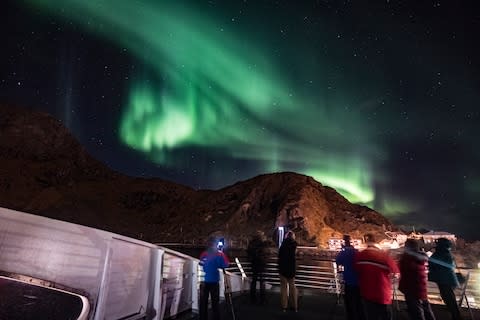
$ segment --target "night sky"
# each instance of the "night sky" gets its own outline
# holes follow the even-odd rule
[[[263,173],[292,171],[308,175],[336,189],[351,201],[368,205],[400,224],[452,232],[468,239],[478,238],[480,203],[480,12],[471,1],[354,1],[178,0],[174,1],[134,0],[24,0],[3,2],[0,12],[0,103],[8,103],[48,112],[64,123],[92,155],[113,169],[132,176],[157,177],[198,188],[220,188]]]

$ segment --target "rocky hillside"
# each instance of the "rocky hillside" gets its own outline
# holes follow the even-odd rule
[[[378,213],[366,207],[350,203],[333,189],[323,185],[312,178],[294,173],[280,173],[263,175],[217,190],[194,190],[188,187],[159,179],[145,179],[129,177],[113,171],[91,157],[60,122],[46,114],[0,105],[0,206],[108,230],[149,241],[197,241],[215,233],[237,240],[246,239],[258,229],[274,237],[277,226],[288,226],[296,231],[300,243],[325,246],[328,238],[346,233],[359,237],[367,231],[383,235],[386,229],[394,229],[391,223]]]

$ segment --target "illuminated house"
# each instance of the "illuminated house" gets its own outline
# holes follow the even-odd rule
[[[442,238],[446,238],[452,241],[452,242],[456,242],[456,236],[453,234],[447,232],[441,231],[431,231],[429,232],[422,235],[422,236],[425,243],[432,243],[436,241],[437,239]]]
[[[337,251],[341,250],[344,245],[344,240],[341,238],[330,238],[328,241],[328,246],[329,250],[333,250]],[[350,241],[352,246],[358,249],[361,248],[363,243],[361,239],[351,239],[351,241]]]

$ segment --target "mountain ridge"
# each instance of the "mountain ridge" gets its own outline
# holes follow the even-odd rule
[[[216,190],[195,190],[189,187],[162,179],[130,177],[114,171],[88,154],[86,150],[60,122],[48,114],[0,104],[0,206],[111,231],[153,242],[187,242],[200,241],[213,234],[221,234],[235,240],[246,240],[258,230],[262,230],[273,239],[279,226],[286,226],[296,231],[299,244],[326,246],[328,239],[347,233],[359,238],[368,231],[384,237],[384,231],[397,229],[390,221],[377,212],[367,207],[351,203],[332,188],[323,185],[311,177],[292,172],[263,174]]]

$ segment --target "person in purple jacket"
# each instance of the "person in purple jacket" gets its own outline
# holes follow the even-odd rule
[[[344,295],[344,299],[346,312],[346,316],[347,320],[364,320],[365,318],[360,292],[357,275],[354,269],[353,263],[355,255],[357,251],[351,244],[351,240],[349,235],[344,235],[343,239],[345,243],[338,255],[337,254],[336,261],[337,265],[343,266]]]
[[[200,254],[200,265],[202,266],[205,273],[204,281],[200,284],[200,320],[208,320],[208,303],[209,295],[211,298],[213,320],[220,320],[219,303],[219,299],[220,289],[219,282],[220,278],[219,269],[223,269],[229,266],[229,261],[225,254],[217,248],[217,242],[215,238],[209,238],[207,242],[207,249]]]

